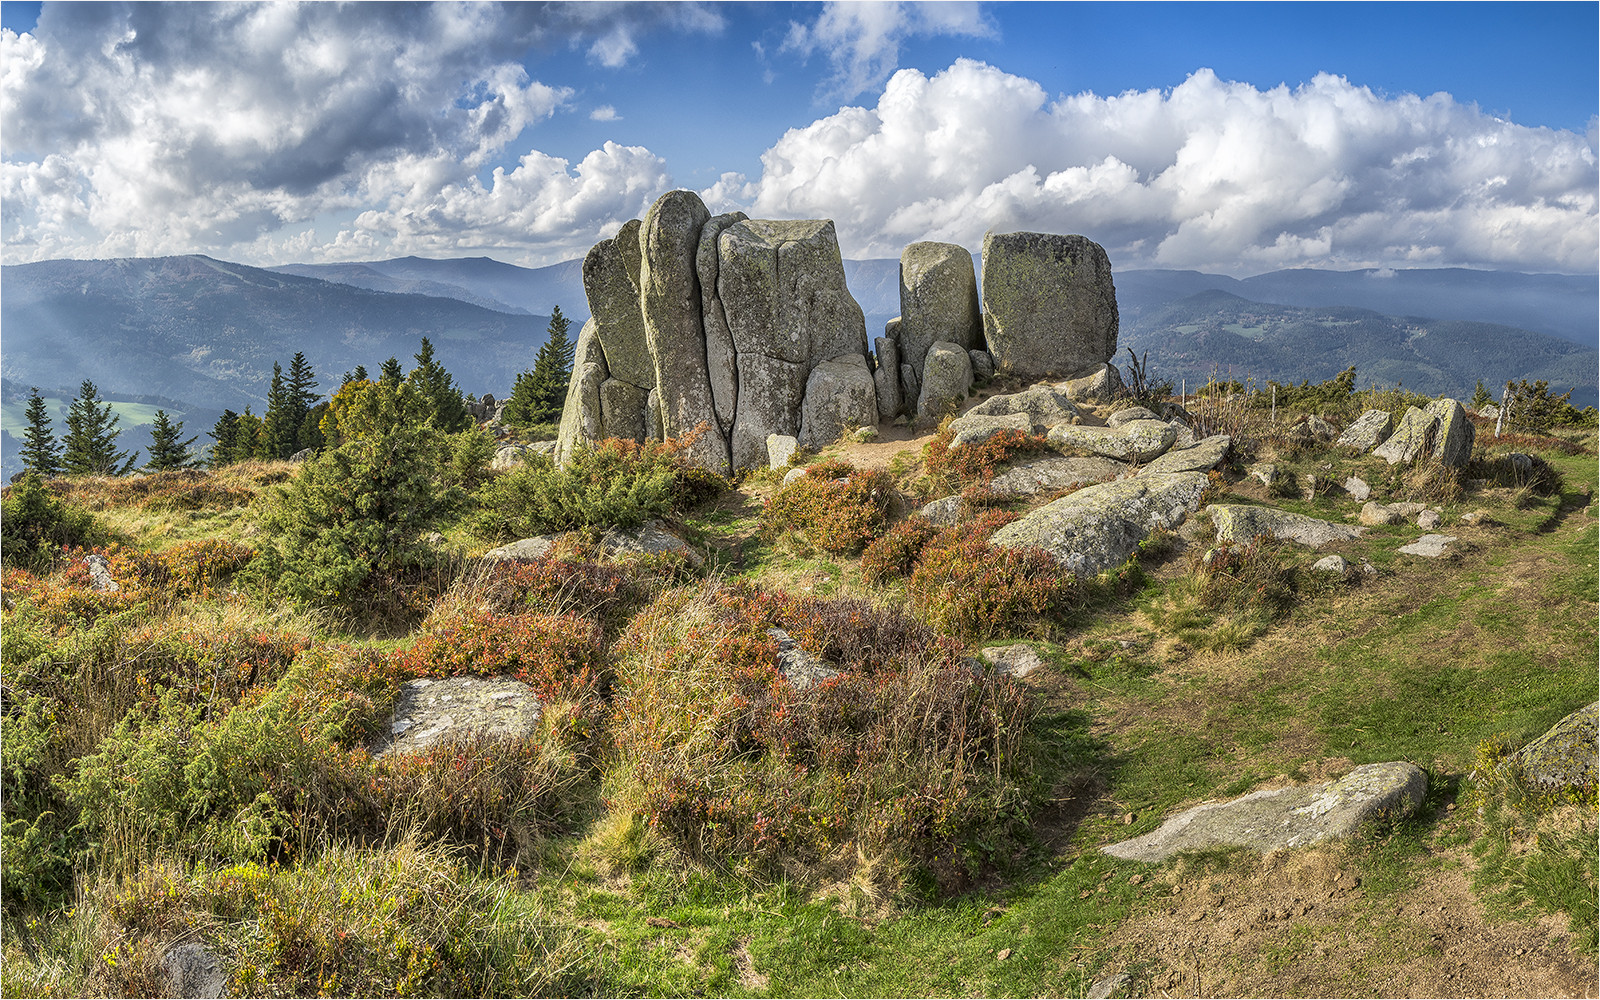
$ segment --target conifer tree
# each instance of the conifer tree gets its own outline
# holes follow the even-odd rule
[[[379,383],[396,389],[404,382],[404,373],[400,362],[396,357],[390,356],[380,367]]]
[[[207,463],[210,468],[217,469],[238,460],[237,449],[239,433],[239,415],[227,408],[208,435],[214,440]]]
[[[311,411],[321,396],[315,391],[318,384],[313,371],[302,352],[297,352],[292,359],[286,383],[286,387],[294,418],[295,438],[293,448],[290,453],[308,448],[320,447],[322,440],[315,420],[311,419]]]
[[[427,420],[436,428],[448,432],[464,430],[472,423],[461,390],[456,386],[452,376],[434,357],[433,345],[425,336],[421,342],[421,348],[415,358],[418,364],[406,379],[407,384],[419,400]]]
[[[145,468],[151,472],[194,467],[198,463],[191,449],[198,437],[192,437],[186,441],[179,440],[183,426],[183,421],[172,423],[164,410],[158,410],[152,432],[152,440]]]
[[[560,306],[555,306],[547,329],[548,338],[536,357],[534,367],[518,376],[503,416],[509,425],[522,427],[558,423],[564,406],[571,375],[575,346],[567,337],[571,322],[561,314]]]
[[[29,399],[25,415],[28,423],[20,456],[25,469],[46,477],[60,475],[63,470],[60,447],[53,434],[47,407],[36,386],[30,390]]]
[[[1480,411],[1485,407],[1493,402],[1493,398],[1480,378],[1477,382],[1471,401],[1471,407],[1475,412]]]
[[[124,475],[134,467],[137,453],[117,452],[114,444],[121,431],[115,429],[121,418],[113,414],[111,404],[100,401],[96,385],[87,379],[81,384],[79,397],[71,404],[67,418],[68,430],[64,443],[63,465],[68,474]]]

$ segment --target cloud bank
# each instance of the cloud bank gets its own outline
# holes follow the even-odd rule
[[[531,265],[580,256],[700,164],[669,164],[645,146],[607,142],[570,160],[539,150],[553,120],[623,121],[615,104],[594,104],[578,81],[536,80],[525,66],[530,53],[562,49],[582,54],[594,73],[635,60],[656,32],[674,44],[726,30],[718,11],[697,5],[51,4],[32,33],[0,32],[0,231],[5,261],[204,252],[252,263],[480,253]],[[1600,268],[1596,135],[1514,125],[1443,95],[1385,97],[1342,77],[1321,75],[1300,87],[1263,90],[1198,70],[1180,86],[1110,95],[1051,95],[1038,82],[965,58],[934,74],[896,67],[902,42],[915,35],[975,36],[993,30],[975,6],[827,5],[810,25],[791,25],[784,44],[792,54],[826,61],[824,88],[877,94],[875,106],[851,106],[783,133],[747,137],[763,153],[758,177],[729,174],[701,193],[714,210],[743,209],[758,217],[835,219],[847,256],[896,257],[908,242],[935,238],[977,248],[986,229],[1083,233],[1104,244],[1118,267],[1156,266],[1250,273],[1291,266],[1475,266],[1591,273]],[[691,104],[684,127],[712,127]]]
[[[1118,265],[1255,271],[1294,266],[1459,265],[1584,272],[1597,268],[1597,159],[1592,137],[1507,123],[1442,95],[1383,98],[1340,77],[1322,74],[1301,87],[1265,90],[1220,79],[1203,68],[1175,89],[1052,98],[1036,83],[978,62],[962,60],[931,77],[911,68],[893,74],[875,108],[850,107],[786,134],[764,154],[758,180],[727,175],[705,195],[762,216],[835,218],[848,256],[896,256],[907,242],[931,238],[976,247],[986,229],[1084,233],[1104,244]]]

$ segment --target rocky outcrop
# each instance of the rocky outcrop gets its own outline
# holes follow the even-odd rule
[[[998,371],[1031,379],[1080,375],[1108,362],[1117,350],[1118,314],[1110,263],[1103,248],[1082,236],[1021,232],[1008,234],[988,233],[984,237],[982,294],[984,335]]]
[[[1206,508],[1219,541],[1247,543],[1259,535],[1269,535],[1281,541],[1291,541],[1314,548],[1338,541],[1346,541],[1359,537],[1365,529],[1359,527],[1334,523],[1273,508],[1249,505],[1214,504]]]
[[[954,343],[936,342],[928,348],[922,370],[921,393],[918,399],[917,412],[919,420],[931,422],[956,409],[967,397],[973,383],[973,376],[970,357],[965,349]]]
[[[1182,472],[1207,472],[1224,462],[1232,442],[1229,435],[1216,435],[1202,440],[1187,448],[1176,448],[1159,456],[1140,469],[1139,476],[1161,475]]]
[[[1048,430],[1047,439],[1051,445],[1063,450],[1080,450],[1104,457],[1133,462],[1144,462],[1153,459],[1167,451],[1176,440],[1176,433],[1169,425],[1158,420],[1134,420],[1118,428],[1099,427],[1084,425],[1059,424]]]
[[[1567,789],[1595,790],[1597,782],[1597,752],[1600,748],[1600,703],[1593,703],[1570,714],[1550,729],[1517,752],[1515,759],[1522,781],[1538,790],[1551,791]]]
[[[611,436],[642,440],[701,431],[687,454],[696,464],[720,474],[767,466],[766,439],[774,433],[808,441],[844,428],[876,423],[880,417],[877,387],[868,362],[864,316],[845,286],[842,260],[831,221],[752,221],[739,212],[713,217],[693,192],[673,190],[655,202],[642,222],[629,222],[614,238],[597,243],[584,260],[583,277],[592,317],[580,334],[556,455],[563,462],[577,444]],[[812,399],[813,422],[804,428],[808,384],[831,394],[846,386],[847,399]],[[850,368],[816,377],[819,367],[836,364]],[[901,362],[889,358],[890,372]]]
[[[1015,413],[1000,415],[980,414],[970,411],[950,423],[949,428],[953,434],[950,444],[951,448],[984,443],[1000,431],[1013,430],[1026,434],[1032,433],[1034,425],[1026,413]]]
[[[916,242],[906,247],[901,254],[899,280],[900,314],[898,337],[900,359],[921,371],[928,350],[937,342],[953,343],[965,350],[984,347],[976,277],[970,253],[958,245],[934,242]]]
[[[1403,762],[1362,765],[1342,778],[1329,783],[1255,792],[1225,803],[1206,803],[1173,816],[1151,833],[1103,848],[1105,853],[1124,859],[1150,862],[1163,861],[1179,851],[1238,846],[1262,852],[1313,844],[1327,839],[1354,835],[1368,820],[1395,820],[1409,815],[1421,805],[1427,789],[1427,777],[1416,766]]]
[[[1036,386],[1020,392],[993,396],[968,410],[967,416],[1001,416],[1017,414],[1026,414],[1034,433],[1043,433],[1057,424],[1074,422],[1080,418],[1079,411],[1068,396],[1056,388],[1048,386]]]
[[[1004,646],[990,647],[979,651],[977,655],[982,662],[992,668],[996,673],[1021,679],[1045,666],[1045,661],[1033,646],[1023,643]]]
[[[434,743],[477,734],[491,737],[520,738],[535,732],[542,709],[532,687],[515,678],[462,676],[439,679],[423,678],[404,683],[393,713],[388,737],[373,748],[376,756],[422,751]]]
[[[1391,436],[1371,452],[1392,465],[1412,462],[1424,455],[1439,459],[1444,465],[1454,468],[1464,467],[1470,458],[1475,434],[1475,430],[1463,407],[1456,400],[1446,398],[1431,402],[1425,408],[1409,407]]]
[[[1175,528],[1199,507],[1200,499],[1210,480],[1201,473],[1180,474],[1121,480],[1085,488],[1041,507],[993,533],[991,543],[1008,548],[1041,548],[1069,570],[1080,577],[1093,575],[1124,563],[1155,527]]]
[[[1368,452],[1385,442],[1393,431],[1393,419],[1387,411],[1374,409],[1366,411],[1337,438],[1335,444],[1341,447],[1349,447],[1361,452]]]
[[[1107,363],[1095,367],[1091,372],[1070,378],[1058,384],[1057,388],[1074,401],[1101,403],[1108,403],[1114,400],[1125,388],[1118,370],[1114,364]]]
[[[545,535],[519,540],[486,552],[483,558],[490,562],[515,561],[534,561],[545,557],[552,549],[559,535]]]
[[[818,365],[812,370],[804,391],[798,440],[802,447],[818,450],[836,441],[845,433],[865,425],[875,425],[879,419],[873,377],[862,354],[847,354]]]

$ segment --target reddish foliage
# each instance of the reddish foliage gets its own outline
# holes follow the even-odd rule
[[[1013,429],[1002,430],[983,442],[952,447],[953,434],[947,421],[925,448],[925,466],[937,483],[953,487],[959,483],[986,483],[994,477],[1000,465],[1020,455],[1042,452],[1049,448],[1047,440],[1040,436]]]
[[[857,553],[884,531],[896,491],[892,477],[883,470],[856,470],[847,463],[830,459],[809,467],[805,475],[778,490],[767,502],[763,517],[763,531],[770,539],[788,530],[798,532],[807,542],[831,554],[850,555]]]
[[[1001,548],[990,544],[987,537],[1017,515],[993,511],[967,525],[942,531],[924,547],[908,583],[908,598],[913,609],[936,630],[964,641],[978,641],[1002,634],[1065,609],[1076,594],[1076,580],[1042,550]]]

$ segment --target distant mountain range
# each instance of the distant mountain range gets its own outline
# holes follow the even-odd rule
[[[206,431],[222,408],[262,410],[273,364],[304,351],[326,393],[357,364],[373,371],[391,355],[409,367],[424,335],[466,392],[505,394],[545,341],[550,310],[559,305],[576,332],[588,315],[579,259],[533,270],[484,258],[433,260],[414,257],[344,264],[305,264],[263,269],[196,256],[44,262],[0,267],[0,371],[7,417],[30,385],[69,400],[85,377],[129,408],[128,431],[142,427],[139,397],[165,399],[169,413],[190,413],[186,434]],[[1468,393],[1479,377],[1492,386],[1516,378],[1545,378],[1580,406],[1596,403],[1600,298],[1595,277],[1449,269],[1338,271],[1297,269],[1239,279],[1190,271],[1132,270],[1115,272],[1123,345],[1148,354],[1157,376],[1203,380],[1213,367],[1281,382],[1328,378],[1354,363],[1361,378],[1432,393]],[[846,280],[867,317],[869,341],[898,310],[898,260],[845,261]],[[0,439],[0,469],[13,472],[15,443],[9,433]],[[122,447],[144,446],[146,432],[122,442]]]

